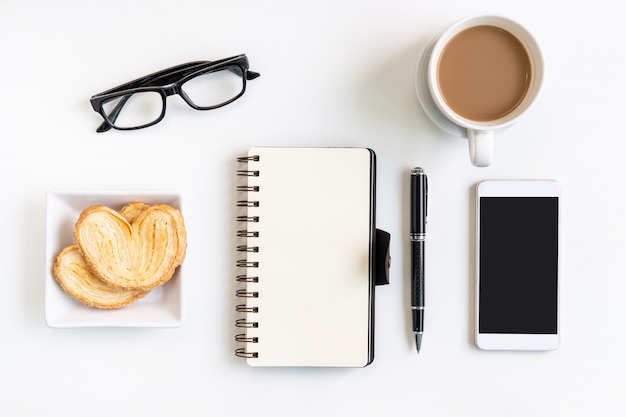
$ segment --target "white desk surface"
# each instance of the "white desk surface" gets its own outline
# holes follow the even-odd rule
[[[406,416],[623,416],[626,412],[625,380],[626,206],[623,181],[626,144],[623,127],[626,91],[626,28],[618,2],[524,1],[320,1],[305,3],[286,1],[3,1],[0,7],[0,80],[0,175],[2,187],[0,250],[0,325],[2,332],[0,363],[0,416],[242,416],[395,415]],[[253,369],[234,356],[234,182],[235,158],[254,145],[372,147],[378,155],[378,226],[392,233],[391,285],[377,290],[376,361],[365,369]],[[177,329],[52,329],[44,321],[45,197],[49,188],[175,189],[182,194],[189,237],[185,285],[186,321]],[[562,183],[562,346],[551,353],[482,352],[473,345],[473,186],[482,179],[553,178]],[[495,160],[490,168],[471,167],[466,140],[443,133],[426,117],[414,94],[413,76],[422,47],[442,28],[458,18],[483,12],[507,15],[527,26],[543,47],[547,69],[543,93],[527,117],[497,138]],[[198,113],[171,97],[165,121],[142,131],[94,133],[100,117],[89,107],[89,96],[157,70],[188,61],[220,58],[245,52],[261,78],[250,82],[243,98],[220,110]],[[417,164],[425,168],[430,178],[426,329],[422,352],[418,357],[412,340],[408,307],[408,171]]]

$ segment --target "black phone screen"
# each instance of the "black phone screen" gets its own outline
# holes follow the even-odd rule
[[[558,328],[558,209],[559,197],[479,197],[479,288],[479,333],[527,334],[557,334]]]

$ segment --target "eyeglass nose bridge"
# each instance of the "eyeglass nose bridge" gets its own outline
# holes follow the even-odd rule
[[[194,108],[198,108],[182,89],[181,85],[177,84],[173,84],[168,86],[162,87],[161,90],[162,95],[166,98],[170,96],[177,95],[181,97],[190,107]],[[164,107],[166,100],[164,98]]]
[[[162,94],[163,94],[167,97],[178,94],[179,95],[181,95],[181,89],[179,85],[173,84],[174,85],[166,86],[161,88]]]

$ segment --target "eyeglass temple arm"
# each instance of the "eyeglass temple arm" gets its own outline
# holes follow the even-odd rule
[[[121,90],[133,87],[144,87],[156,82],[164,79],[166,84],[174,82],[196,71],[199,65],[209,65],[215,62],[212,61],[198,61],[185,64],[156,73],[128,83],[109,91]],[[251,71],[246,68],[246,80],[252,80],[260,76],[258,72]],[[237,75],[242,76],[241,72],[237,69],[232,67],[227,69]]]
[[[248,80],[252,80],[258,78],[260,75],[261,74],[253,71],[248,70],[246,75],[246,79]]]

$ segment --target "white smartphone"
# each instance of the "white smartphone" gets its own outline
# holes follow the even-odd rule
[[[491,180],[479,183],[477,187],[476,234],[476,344],[480,349],[501,350],[553,350],[558,348],[560,343],[559,314],[559,279],[560,185],[554,180]]]

